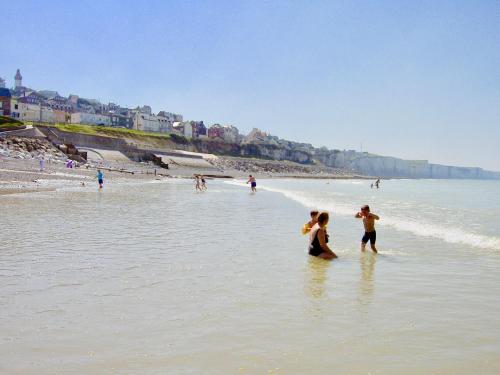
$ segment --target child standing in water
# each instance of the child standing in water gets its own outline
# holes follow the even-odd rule
[[[100,169],[98,169],[96,177],[97,177],[99,186],[99,189],[102,189],[103,187],[103,174]]]
[[[256,192],[257,192],[256,186],[257,186],[255,177],[254,177],[251,175],[249,175],[249,180],[248,178],[247,184],[250,183],[251,183],[251,191],[255,193]]]
[[[375,220],[379,220],[379,216],[370,212],[370,209],[368,205],[361,206],[361,211],[356,214],[354,218],[362,218],[364,226],[365,232],[362,238],[361,243],[361,251],[365,251],[366,244],[370,241],[371,248],[374,253],[378,252],[375,245],[376,241]]]
[[[313,226],[317,223],[317,219],[319,212],[315,210],[314,210],[310,212],[311,220],[304,224],[301,231],[303,235],[304,235],[310,232]]]

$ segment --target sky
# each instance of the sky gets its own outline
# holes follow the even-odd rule
[[[280,1],[194,0],[174,1],[22,1],[0,0],[2,31],[0,35],[0,75],[11,88],[16,69],[21,68],[24,85],[32,88],[57,90],[61,95],[75,94],[132,107],[147,104],[156,112],[163,110],[183,114],[185,119],[236,125],[244,134],[255,127],[282,138],[338,149],[353,149],[408,159],[425,159],[431,162],[500,170],[500,1]]]

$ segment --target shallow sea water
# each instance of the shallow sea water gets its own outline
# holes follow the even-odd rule
[[[181,179],[147,184],[108,184],[102,193],[93,187],[67,189],[51,192],[0,197],[0,374],[479,374],[500,374],[500,224],[500,183],[488,181],[457,181],[403,180],[383,181],[381,190],[371,189],[366,181],[344,181],[260,180],[258,194],[250,194],[246,185],[236,181],[208,181],[209,192],[194,193],[192,183]],[[326,209],[331,212],[330,235],[339,259],[329,263],[306,255],[307,238],[298,234],[310,208]],[[359,252],[359,241],[363,232],[361,222],[353,218],[360,205],[367,203],[382,217],[377,224],[379,255]]]

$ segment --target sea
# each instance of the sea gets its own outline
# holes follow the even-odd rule
[[[169,179],[150,183],[108,181],[101,192],[96,186],[68,187],[56,191],[0,196],[0,374],[432,374],[500,374],[500,182],[463,180],[383,180],[379,189],[371,188],[368,180],[260,179],[254,195],[243,180],[208,180],[208,191],[197,193],[191,180]],[[330,212],[330,245],[340,258],[330,262],[311,257],[307,253],[308,238],[299,233],[312,208]],[[376,224],[378,254],[359,251],[364,226],[354,215],[365,203],[381,218]]]

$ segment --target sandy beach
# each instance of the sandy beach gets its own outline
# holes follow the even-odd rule
[[[276,172],[230,169],[203,169],[178,166],[174,166],[167,170],[150,163],[139,163],[130,161],[129,163],[118,163],[108,162],[101,168],[105,177],[105,183],[119,183],[120,181],[157,180],[172,178],[190,179],[195,174],[204,174],[208,179],[215,178],[244,178],[252,173],[257,179],[268,178],[294,178],[317,179],[345,179],[370,178],[353,174],[341,173],[329,173],[319,170],[309,171],[301,166],[301,171],[286,171]],[[53,190],[64,187],[74,187],[92,184],[97,185],[96,174],[98,166],[80,166],[67,169],[64,163],[46,163],[44,171],[40,171],[38,160],[26,160],[8,159],[2,158],[0,162],[0,195]],[[259,164],[251,161],[247,161],[252,165]]]
[[[221,156],[214,156],[208,159],[202,167],[190,166],[188,156],[183,166],[183,158],[177,156],[174,163],[170,163],[168,169],[163,168],[151,162],[135,162],[123,156],[118,160],[113,159],[117,151],[101,151],[102,156],[110,155],[110,159],[89,159],[87,163],[74,162],[74,168],[67,168],[66,164],[67,156],[47,141],[43,140],[19,137],[6,137],[0,139],[0,194],[12,194],[25,192],[48,191],[64,187],[72,187],[96,184],[96,174],[97,168],[101,168],[105,176],[105,183],[113,183],[121,181],[140,180],[157,180],[165,178],[192,178],[194,174],[202,174],[210,178],[246,178],[250,173],[258,179],[265,178],[320,178],[339,179],[368,178],[355,173],[316,165],[307,165],[286,161],[280,161]],[[40,160],[43,156],[44,162],[43,172],[40,169]]]

